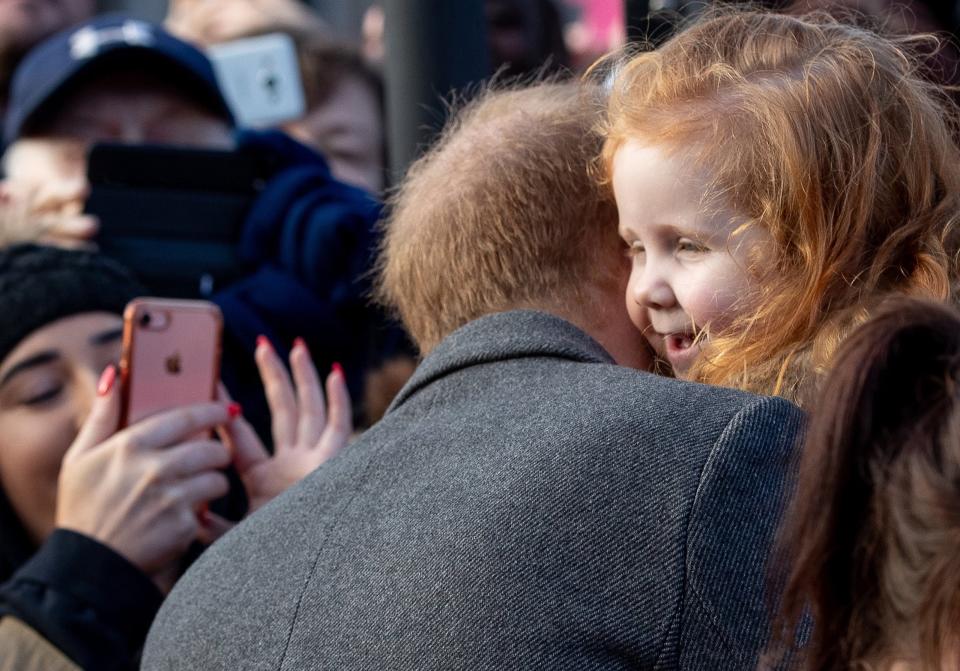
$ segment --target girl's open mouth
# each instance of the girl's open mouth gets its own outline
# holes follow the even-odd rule
[[[694,344],[694,338],[691,334],[681,333],[668,334],[665,338],[665,342],[668,353],[674,352],[679,354],[688,351]]]
[[[666,357],[677,374],[681,375],[687,371],[700,353],[700,347],[692,333],[671,333],[663,336],[664,349]]]

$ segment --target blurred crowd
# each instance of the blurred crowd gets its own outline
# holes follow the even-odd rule
[[[392,18],[373,2],[352,42],[300,0],[171,0],[163,25],[119,13],[97,14],[93,0],[0,0],[0,112],[3,116],[0,233],[0,670],[317,668],[864,669],[911,671],[960,668],[960,453],[958,449],[960,222],[960,4],[927,0],[769,0],[759,3],[652,3],[642,25],[630,25],[618,0],[485,0],[490,77],[449,108],[445,127],[402,176],[389,173],[384,41]],[[202,306],[221,321],[211,388],[160,401],[160,411],[133,416],[132,378],[149,390],[153,373],[132,368],[133,300],[148,296],[169,313]],[[187,333],[180,349],[201,348],[201,333]]]

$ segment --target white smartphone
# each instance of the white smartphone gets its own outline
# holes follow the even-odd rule
[[[306,111],[302,82],[294,43],[291,37],[280,32],[267,35],[237,40],[209,47],[207,51],[220,87],[239,126],[254,128],[270,127],[302,117]]]

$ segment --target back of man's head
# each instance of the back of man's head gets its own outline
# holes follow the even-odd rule
[[[451,332],[482,315],[520,308],[544,309],[581,324],[622,323],[624,287],[628,269],[617,232],[615,203],[590,174],[590,166],[599,151],[600,139],[593,129],[597,111],[596,93],[583,85],[546,83],[524,89],[487,92],[466,106],[448,126],[435,146],[412,166],[394,198],[380,258],[379,299],[395,310],[424,354]]]

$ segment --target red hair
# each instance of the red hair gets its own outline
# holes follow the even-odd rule
[[[603,162],[609,175],[613,154],[630,138],[687,154],[715,177],[704,203],[722,202],[747,215],[747,226],[763,226],[774,240],[775,254],[743,269],[757,281],[758,301],[721,333],[712,333],[691,375],[699,381],[783,396],[802,402],[829,368],[838,345],[881,299],[895,293],[952,300],[957,267],[957,222],[960,215],[960,152],[955,141],[955,109],[941,91],[920,76],[912,45],[926,38],[891,40],[821,15],[796,17],[752,11],[716,11],[680,33],[655,51],[638,55],[614,71],[604,134]]]

